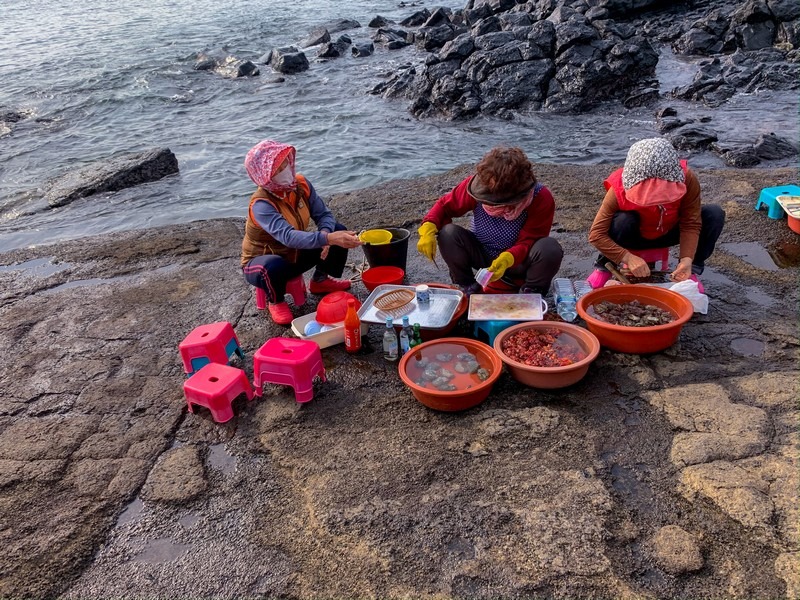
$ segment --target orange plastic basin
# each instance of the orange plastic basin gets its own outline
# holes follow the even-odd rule
[[[442,338],[423,343],[413,348],[402,357],[399,366],[399,373],[403,381],[411,390],[415,398],[427,407],[437,410],[451,412],[464,410],[476,406],[485,400],[502,371],[502,362],[491,347],[481,342],[466,338]],[[432,388],[432,381],[425,381],[425,368],[424,361],[435,361],[439,366],[447,369],[453,376],[447,379],[456,389],[449,391]],[[477,373],[459,372],[455,366],[458,361],[465,365],[469,362],[458,358],[458,354],[472,354],[480,367],[488,370],[488,377],[482,382]],[[451,355],[449,360],[436,359],[437,355]]]
[[[572,324],[556,321],[521,322],[500,332],[494,340],[494,349],[508,369],[513,378],[524,385],[541,389],[555,389],[569,386],[581,380],[587,373],[590,365],[598,356],[600,349],[600,343],[595,335],[583,328]],[[510,358],[503,350],[503,342],[518,331],[532,329],[539,331],[556,329],[560,332],[560,336],[569,336],[573,342],[585,354],[584,358],[570,365],[554,367],[539,367],[526,364]]]
[[[693,316],[693,306],[689,300],[676,292],[664,288],[639,284],[632,284],[600,288],[587,293],[578,300],[577,311],[586,323],[587,327],[598,339],[601,345],[612,350],[633,354],[647,354],[659,352],[671,346],[678,340],[682,326]],[[623,304],[637,299],[643,304],[649,304],[670,312],[677,318],[673,322],[661,325],[641,327],[629,327],[611,324],[594,317],[587,311],[590,307],[603,301]]]

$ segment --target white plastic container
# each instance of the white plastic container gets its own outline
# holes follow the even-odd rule
[[[301,339],[315,341],[321,348],[325,348],[345,342],[344,341],[344,326],[342,325],[326,331],[322,331],[312,335],[304,335],[305,326],[309,322],[316,319],[316,312],[314,312],[294,319],[291,324],[291,329],[296,336]],[[361,330],[362,336],[367,334],[369,329],[369,323],[361,322]]]

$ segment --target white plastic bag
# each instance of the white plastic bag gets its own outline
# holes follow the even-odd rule
[[[669,289],[678,293],[690,300],[694,308],[694,312],[698,312],[704,315],[707,314],[709,301],[708,296],[700,292],[698,282],[691,280],[685,280],[670,286]]]

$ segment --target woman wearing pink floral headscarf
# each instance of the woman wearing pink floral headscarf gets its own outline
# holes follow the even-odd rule
[[[241,263],[246,282],[265,291],[269,302],[268,308],[273,321],[280,325],[290,325],[294,316],[284,298],[287,282],[314,267],[314,271],[309,287],[310,293],[319,294],[350,289],[350,280],[340,279],[347,259],[347,249],[361,245],[357,235],[338,223],[311,184],[302,175],[295,172],[295,147],[266,139],[251,149],[245,159],[245,167],[250,178],[258,187],[251,197],[242,246]],[[317,231],[306,231],[312,219],[316,225]]]

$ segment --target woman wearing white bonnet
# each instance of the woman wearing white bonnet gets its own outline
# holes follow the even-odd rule
[[[613,172],[604,182],[606,195],[589,231],[589,241],[601,254],[589,280],[593,287],[602,287],[611,276],[603,265],[609,261],[627,266],[633,276],[646,277],[651,273],[647,262],[631,251],[679,246],[679,263],[670,276],[675,281],[682,281],[690,278],[698,282],[706,261],[713,251],[724,224],[725,214],[719,205],[702,206],[699,182],[685,161],[679,160],[676,150],[668,140],[661,138],[650,138],[634,143],[629,150],[624,167]]]

